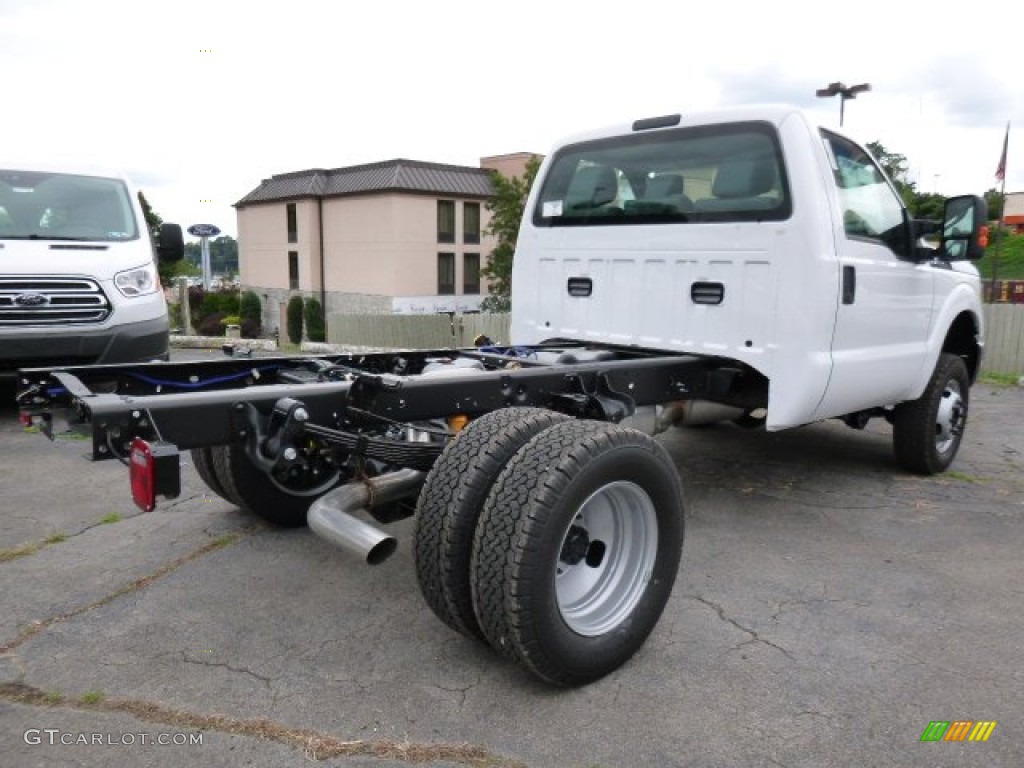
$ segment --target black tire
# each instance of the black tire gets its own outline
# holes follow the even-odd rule
[[[211,491],[222,498],[231,501],[226,495],[222,485],[217,477],[213,461],[213,448],[207,447],[191,449],[191,457],[195,468],[200,478]]]
[[[471,422],[446,448],[430,471],[419,496],[413,538],[413,551],[418,581],[426,603],[445,624],[464,635],[485,641],[473,611],[469,572],[473,537],[482,507],[493,484],[509,459],[537,433],[570,417],[548,410],[529,407],[515,407],[491,412]]]
[[[966,426],[969,398],[969,377],[965,363],[958,356],[942,353],[923,395],[919,399],[897,405],[893,415],[893,441],[896,458],[903,467],[913,472],[928,475],[940,473],[949,467],[956,456]]]
[[[473,605],[481,628],[491,645],[549,683],[572,686],[590,683],[624,664],[642,645],[660,617],[675,582],[682,551],[684,527],[683,491],[678,472],[667,452],[649,436],[631,429],[598,422],[576,421],[554,425],[529,441],[508,463],[490,492],[476,530],[471,563]]]
[[[340,473],[333,468],[320,476],[300,479],[291,486],[273,477],[252,463],[242,445],[233,444],[218,447],[212,451],[215,472],[227,499],[274,525],[287,528],[300,527],[306,524],[306,514],[312,502],[336,485],[340,479]]]

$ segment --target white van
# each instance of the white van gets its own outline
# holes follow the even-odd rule
[[[123,363],[168,358],[169,331],[167,310],[156,267],[156,256],[173,262],[184,254],[181,228],[170,223],[162,226],[157,247],[146,226],[137,191],[122,174],[68,172],[68,170],[0,164],[0,378],[11,378],[18,368]]]

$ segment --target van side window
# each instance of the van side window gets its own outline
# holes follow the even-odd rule
[[[882,243],[899,256],[909,256],[909,241],[904,208],[898,196],[887,181],[883,173],[867,152],[856,144],[826,131],[821,131],[833,173],[843,214],[844,230],[848,238],[865,239]]]

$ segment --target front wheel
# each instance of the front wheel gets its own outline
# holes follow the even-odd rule
[[[662,446],[641,432],[599,422],[573,421],[554,425],[527,442],[507,464],[489,494],[476,530],[472,555],[472,599],[480,627],[492,647],[519,662],[543,680],[559,685],[583,685],[606,675],[628,660],[642,645],[660,617],[675,581],[683,544],[683,498],[681,482],[673,462]]]
[[[930,475],[939,473],[948,468],[955,458],[966,427],[969,395],[969,376],[963,360],[955,355],[943,353],[923,394],[919,399],[899,404],[893,411],[893,436],[896,458],[904,468],[917,473]]]

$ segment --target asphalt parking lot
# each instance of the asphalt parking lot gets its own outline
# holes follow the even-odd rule
[[[435,619],[418,594],[410,553],[410,521],[398,522],[399,552],[374,568],[355,562],[306,530],[275,531],[208,492],[186,463],[181,497],[143,515],[131,503],[125,468],[116,462],[88,463],[81,441],[26,433],[7,404],[0,415],[0,766],[287,766],[317,761],[329,766],[453,766],[599,768],[647,766],[1024,766],[1024,645],[1020,636],[1024,583],[1024,389],[976,385],[968,436],[953,470],[938,479],[909,476],[894,466],[887,425],[877,423],[860,433],[833,422],[775,434],[743,431],[731,425],[672,431],[661,438],[682,472],[689,499],[682,569],[665,615],[642,651],[618,671],[588,687],[569,691],[546,687],[477,643],[456,635]],[[930,721],[997,721],[986,742],[921,742]]]

